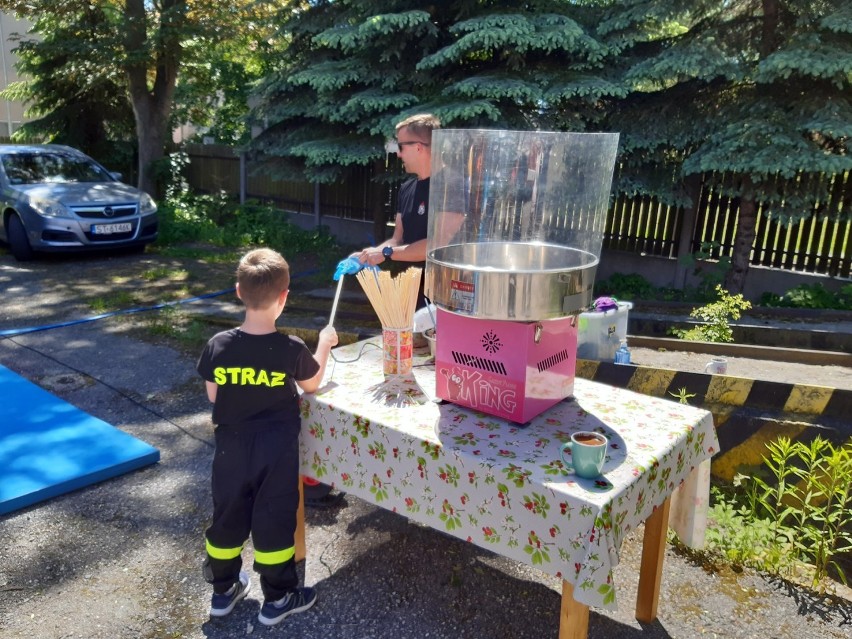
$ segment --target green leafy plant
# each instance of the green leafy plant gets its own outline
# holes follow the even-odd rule
[[[725,560],[735,565],[748,565],[759,569],[779,572],[775,557],[764,551],[774,543],[774,533],[769,520],[750,517],[747,512],[724,499],[719,488],[714,486],[711,490],[711,495],[715,501],[708,514],[711,523],[708,527],[705,539],[707,548],[722,555]]]
[[[736,476],[730,495],[725,495],[720,488],[714,487],[712,492],[716,502],[709,513],[714,524],[708,528],[708,544],[730,560],[775,572],[789,571],[804,562],[811,566],[813,587],[818,587],[830,573],[847,584],[842,558],[852,552],[852,444],[837,447],[819,436],[808,442],[794,442],[783,436],[767,445],[768,455],[764,457],[763,477],[760,473]]]
[[[614,273],[608,278],[595,283],[594,287],[595,295],[606,295],[625,300],[638,299],[651,299],[655,298],[655,287],[643,277],[637,274],[630,274]]]
[[[818,582],[832,569],[847,584],[845,573],[836,557],[852,551],[852,446],[835,447],[828,441],[818,437],[808,444],[797,443],[796,451],[804,467],[795,467],[792,472],[801,481],[791,492],[791,500],[798,503],[796,515],[796,544],[803,556],[808,557],[815,567],[814,583]]]
[[[721,343],[733,342],[733,332],[729,321],[740,319],[742,311],[751,308],[751,303],[743,298],[743,294],[730,295],[728,291],[717,284],[715,288],[718,299],[704,306],[692,310],[689,316],[699,318],[705,323],[689,329],[671,329],[671,333],[680,338],[689,341],[703,341]]]
[[[690,399],[697,395],[694,393],[689,393],[685,387],[681,387],[677,392],[669,392],[669,394],[678,400],[682,404],[688,404]]]
[[[782,296],[772,293],[764,293],[759,300],[762,306],[798,308],[827,309],[852,310],[852,284],[845,284],[837,293],[829,291],[820,283],[814,284],[802,284],[788,291]]]

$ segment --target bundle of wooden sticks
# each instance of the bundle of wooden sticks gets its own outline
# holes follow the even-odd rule
[[[356,276],[381,322],[383,328],[406,329],[412,330],[422,269],[415,267],[411,267],[394,277],[389,272],[366,269],[358,272]]]

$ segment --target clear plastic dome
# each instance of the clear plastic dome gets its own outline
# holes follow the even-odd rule
[[[589,305],[603,237],[618,139],[617,133],[568,133],[529,131],[442,129],[433,132],[425,295],[443,309],[484,319],[541,320],[576,314]]]

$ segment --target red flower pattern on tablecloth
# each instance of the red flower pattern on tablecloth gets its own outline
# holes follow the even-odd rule
[[[424,359],[415,353],[413,377],[383,379],[381,362],[367,349],[358,365],[337,363],[326,375],[334,381],[314,395],[301,398],[303,471],[404,515],[571,581],[578,599],[589,605],[611,607],[616,603],[612,574],[623,538],[653,512],[689,472],[719,449],[709,412],[583,380],[575,380],[575,399],[561,402],[523,428],[454,404],[433,404],[420,391],[434,381],[434,371],[423,366]],[[567,473],[558,450],[577,430],[597,430],[611,440],[602,479],[589,481]],[[356,359],[360,344],[342,348],[341,360]]]

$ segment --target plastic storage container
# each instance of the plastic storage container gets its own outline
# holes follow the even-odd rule
[[[619,308],[601,312],[594,311],[580,313],[578,325],[578,342],[577,357],[581,359],[608,361],[614,361],[616,351],[621,343],[627,339],[628,314],[632,306],[632,302],[617,302]]]

